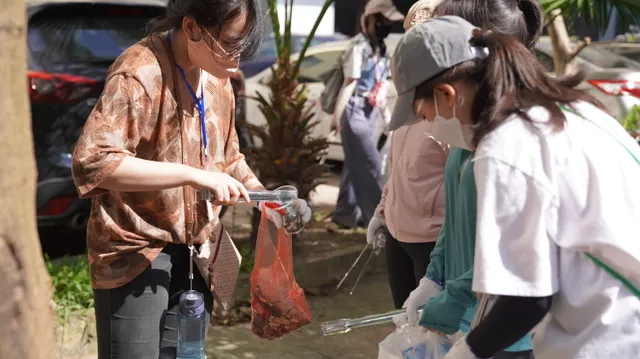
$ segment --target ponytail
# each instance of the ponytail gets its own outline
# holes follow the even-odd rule
[[[474,129],[474,144],[477,146],[481,139],[498,127],[512,114],[517,114],[527,121],[535,123],[526,113],[526,109],[535,106],[542,106],[551,113],[547,124],[557,131],[563,129],[566,119],[558,104],[570,105],[578,100],[591,103],[598,107],[603,108],[595,99],[586,93],[575,88],[585,78],[582,71],[566,77],[556,78],[549,76],[534,54],[530,51],[515,37],[485,30],[476,29],[473,33],[472,45],[487,47],[490,53],[486,59],[474,61],[476,66],[484,75],[478,86],[477,94],[473,104],[472,112],[475,124]]]
[[[566,120],[564,114],[559,108],[559,104],[570,105],[577,101],[586,101],[602,109],[604,108],[595,99],[586,93],[575,88],[584,78],[583,72],[560,78],[551,77],[530,50],[515,37],[497,32],[475,29],[470,42],[471,46],[487,47],[489,54],[485,59],[476,59],[459,64],[428,80],[416,88],[415,99],[433,99],[433,89],[439,84],[463,81],[476,86],[477,90],[473,102],[471,113],[474,124],[474,146],[478,145],[482,138],[497,128],[511,115],[517,114],[527,121],[536,122],[525,113],[527,109],[534,106],[542,106],[551,113],[547,124],[555,130],[562,130]]]
[[[542,34],[544,26],[544,18],[543,11],[538,0],[517,0],[518,9],[522,12],[522,18],[526,25],[527,32],[527,36],[520,40],[529,48],[533,48],[538,39]]]
[[[515,36],[528,48],[532,49],[543,30],[544,14],[538,0],[443,0],[434,8],[434,16],[438,17],[448,15],[461,17],[477,27],[484,28]]]

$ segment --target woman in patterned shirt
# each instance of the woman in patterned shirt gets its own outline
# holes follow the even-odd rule
[[[241,198],[248,200],[247,190],[264,190],[263,186],[248,167],[239,149],[234,123],[234,98],[229,78],[236,70],[241,56],[251,56],[259,48],[261,35],[259,0],[170,0],[165,16],[150,25],[150,35],[125,51],[110,68],[103,93],[86,123],[74,153],[73,175],[80,196],[93,198],[87,236],[91,277],[94,290],[99,355],[100,359],[133,358],[139,359],[176,358],[177,310],[181,293],[189,289],[189,244],[198,245],[221,238],[218,214],[221,205],[232,205]],[[209,315],[213,305],[213,281],[208,285],[196,270],[192,288],[203,293]],[[216,264],[223,272],[234,265],[233,256],[219,255]],[[299,200],[301,218],[305,224],[312,215],[305,201]],[[199,200],[201,190],[211,190],[215,199],[210,202]],[[269,211],[269,217],[281,227],[283,220],[275,211]],[[215,283],[217,292],[236,283]]]

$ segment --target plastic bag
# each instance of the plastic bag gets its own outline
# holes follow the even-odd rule
[[[409,325],[404,325],[396,329],[396,330],[379,343],[379,352],[378,359],[442,359],[450,349],[454,342],[454,338],[450,336],[443,336],[433,332],[425,332],[423,328]]]
[[[251,330],[257,336],[264,339],[274,340],[279,339],[307,324],[311,323],[312,316],[303,291],[294,279],[291,236],[287,235],[283,229],[279,229],[267,218],[266,211],[263,210],[257,240],[254,267],[250,277],[251,287],[251,303],[252,313]]]

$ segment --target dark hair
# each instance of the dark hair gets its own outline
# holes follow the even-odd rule
[[[369,14],[365,19],[365,29],[361,29],[362,34],[365,36],[374,50],[379,50],[380,56],[386,56],[387,48],[386,43],[385,45],[384,39],[378,39],[371,35],[367,33],[368,26],[372,23],[379,23],[384,22],[385,16],[380,13]],[[391,27],[389,27],[390,32]]]
[[[164,16],[153,20],[147,26],[147,35],[172,30],[180,30],[184,17],[189,17],[195,20],[197,24],[206,28],[213,27],[219,33],[227,22],[233,20],[243,12],[247,12],[247,33],[242,45],[244,49],[241,56],[242,60],[250,59],[256,55],[261,46],[263,26],[262,25],[262,15],[260,7],[260,0],[169,0]]]
[[[434,16],[442,16],[449,15],[461,17],[474,25],[478,27],[512,35],[518,38],[526,46],[532,50],[537,40],[542,33],[544,24],[544,17],[542,8],[537,0],[444,0],[434,8]]]
[[[460,80],[477,85],[477,91],[472,103],[471,115],[474,123],[474,145],[478,145],[481,139],[499,126],[512,114],[517,114],[527,121],[534,122],[526,113],[527,109],[534,106],[543,106],[551,113],[547,124],[560,131],[564,126],[566,119],[558,104],[570,105],[577,101],[586,101],[602,109],[604,108],[592,97],[586,93],[575,88],[584,78],[583,72],[560,78],[555,78],[549,75],[533,53],[527,49],[515,36],[475,29],[470,45],[487,47],[490,53],[486,59],[476,59],[462,63],[437,75],[416,88],[416,99],[432,98],[435,86],[441,83],[450,83]]]

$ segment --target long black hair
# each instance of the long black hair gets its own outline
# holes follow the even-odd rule
[[[543,30],[544,22],[544,14],[538,0],[444,0],[434,8],[434,16],[443,16],[448,15],[461,17],[477,27],[515,36],[528,48],[532,49]]]
[[[252,58],[256,55],[260,48],[263,36],[262,12],[260,6],[260,0],[169,0],[165,15],[150,22],[147,27],[147,35],[172,30],[179,30],[182,26],[183,17],[189,17],[195,20],[197,24],[206,28],[213,27],[219,33],[224,25],[244,12],[247,14],[246,35],[242,45],[244,49],[241,56],[241,60],[247,60]]]
[[[557,78],[550,76],[534,54],[517,37],[497,32],[475,29],[471,44],[488,48],[489,54],[486,59],[476,59],[462,63],[428,80],[416,88],[416,99],[433,99],[433,90],[439,83],[452,83],[456,81],[465,81],[478,87],[473,101],[471,114],[474,125],[474,145],[478,145],[482,138],[497,128],[512,114],[519,114],[525,121],[534,122],[526,113],[526,109],[535,106],[542,106],[551,113],[547,124],[555,130],[560,130],[564,127],[566,119],[558,104],[570,105],[578,101],[584,101],[604,109],[600,103],[585,92],[575,88],[584,78],[584,73],[580,72],[566,77]]]

